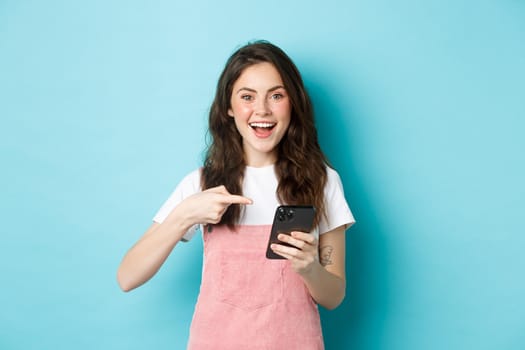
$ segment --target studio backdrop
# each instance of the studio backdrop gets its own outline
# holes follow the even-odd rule
[[[525,349],[525,238],[523,226],[525,207],[525,44],[525,2],[519,0],[337,1],[115,1],[1,0],[0,5],[0,219],[0,349],[184,349],[200,282],[202,246],[200,238],[177,246],[157,275],[145,285],[126,294],[116,284],[116,270],[124,254],[151,223],[152,217],[182,177],[202,163],[208,114],[216,83],[227,58],[237,47],[255,39],[266,39],[282,47],[299,66],[315,106],[320,143],[344,184],[345,194],[358,222],[347,233],[347,294],[344,303],[334,311],[321,310],[327,350]]]

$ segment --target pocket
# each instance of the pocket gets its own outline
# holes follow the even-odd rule
[[[253,253],[238,253],[228,256],[222,256],[220,262],[219,298],[221,302],[246,310],[253,310],[273,304],[281,300],[283,293],[283,274],[284,266],[283,261],[275,260],[268,260]]]

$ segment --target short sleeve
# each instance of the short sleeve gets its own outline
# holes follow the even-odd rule
[[[325,187],[325,199],[326,217],[323,217],[319,225],[319,233],[322,234],[330,231],[338,227],[343,226],[347,229],[355,223],[355,219],[345,198],[343,186],[339,174],[333,169],[327,166],[327,183]]]
[[[154,216],[153,221],[161,225],[175,207],[186,198],[201,191],[200,182],[200,169],[197,169],[186,176],[182,180]],[[195,234],[198,231],[199,225],[195,225],[187,231],[183,237],[183,241],[189,241]]]

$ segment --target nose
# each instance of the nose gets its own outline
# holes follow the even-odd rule
[[[270,114],[270,109],[268,103],[269,102],[265,99],[258,99],[255,104],[254,109],[255,114],[259,116],[264,116]]]

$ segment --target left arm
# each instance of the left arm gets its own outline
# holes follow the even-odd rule
[[[346,286],[345,269],[345,229],[343,225],[333,230],[322,234],[318,241],[312,234],[301,232],[292,232],[291,236],[282,234],[278,238],[283,242],[288,243],[295,247],[288,247],[277,244],[272,245],[272,249],[278,254],[288,259],[291,263],[292,268],[301,276],[306,286],[314,300],[319,304],[328,309],[333,309],[340,305],[344,298]]]

